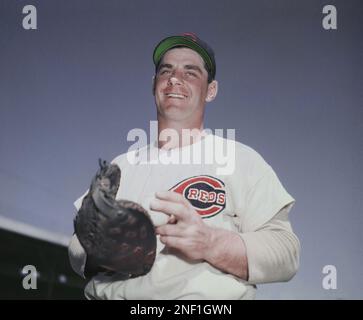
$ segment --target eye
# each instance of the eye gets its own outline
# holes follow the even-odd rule
[[[196,74],[194,72],[188,71],[185,73],[189,76],[196,77]]]
[[[160,71],[160,75],[162,75],[169,74],[171,71],[167,69],[162,70]]]

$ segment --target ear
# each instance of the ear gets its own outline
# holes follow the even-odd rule
[[[214,80],[209,84],[208,85],[208,89],[207,93],[206,102],[210,102],[214,100],[217,94],[218,90],[218,82],[215,80]]]
[[[152,79],[152,93],[155,97],[155,91],[156,83],[155,76],[153,76]]]

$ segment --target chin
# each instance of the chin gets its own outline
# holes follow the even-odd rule
[[[178,110],[183,110],[188,109],[189,106],[188,105],[185,101],[167,101],[161,104],[161,109],[166,111],[167,110],[171,110],[175,109]]]
[[[189,113],[187,113],[185,109],[184,109],[179,106],[169,106],[163,109],[163,111],[164,117],[171,120],[178,121],[178,120],[182,120],[188,117]]]

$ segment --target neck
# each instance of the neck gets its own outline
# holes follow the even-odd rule
[[[198,142],[201,138],[205,136],[204,129],[203,121],[192,123],[182,123],[178,121],[168,120],[162,119],[158,116],[158,148],[168,150],[182,147],[190,145]]]

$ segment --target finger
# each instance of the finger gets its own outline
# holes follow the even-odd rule
[[[171,202],[163,200],[153,199],[150,204],[150,208],[153,210],[162,212],[169,215],[169,216],[174,215],[177,220],[180,220],[186,217],[188,211],[187,210],[184,205],[183,205],[179,203]]]
[[[189,206],[190,204],[181,194],[173,191],[159,191],[155,193],[155,197],[161,200],[167,200],[165,201],[175,202]]]
[[[156,228],[156,233],[160,235],[161,236],[168,236],[179,237],[183,236],[183,232],[180,227],[176,226],[178,225],[165,224],[167,225],[163,225]]]
[[[183,248],[184,239],[179,237],[167,236],[161,236],[160,239],[161,242],[165,245],[170,248],[180,249]]]

